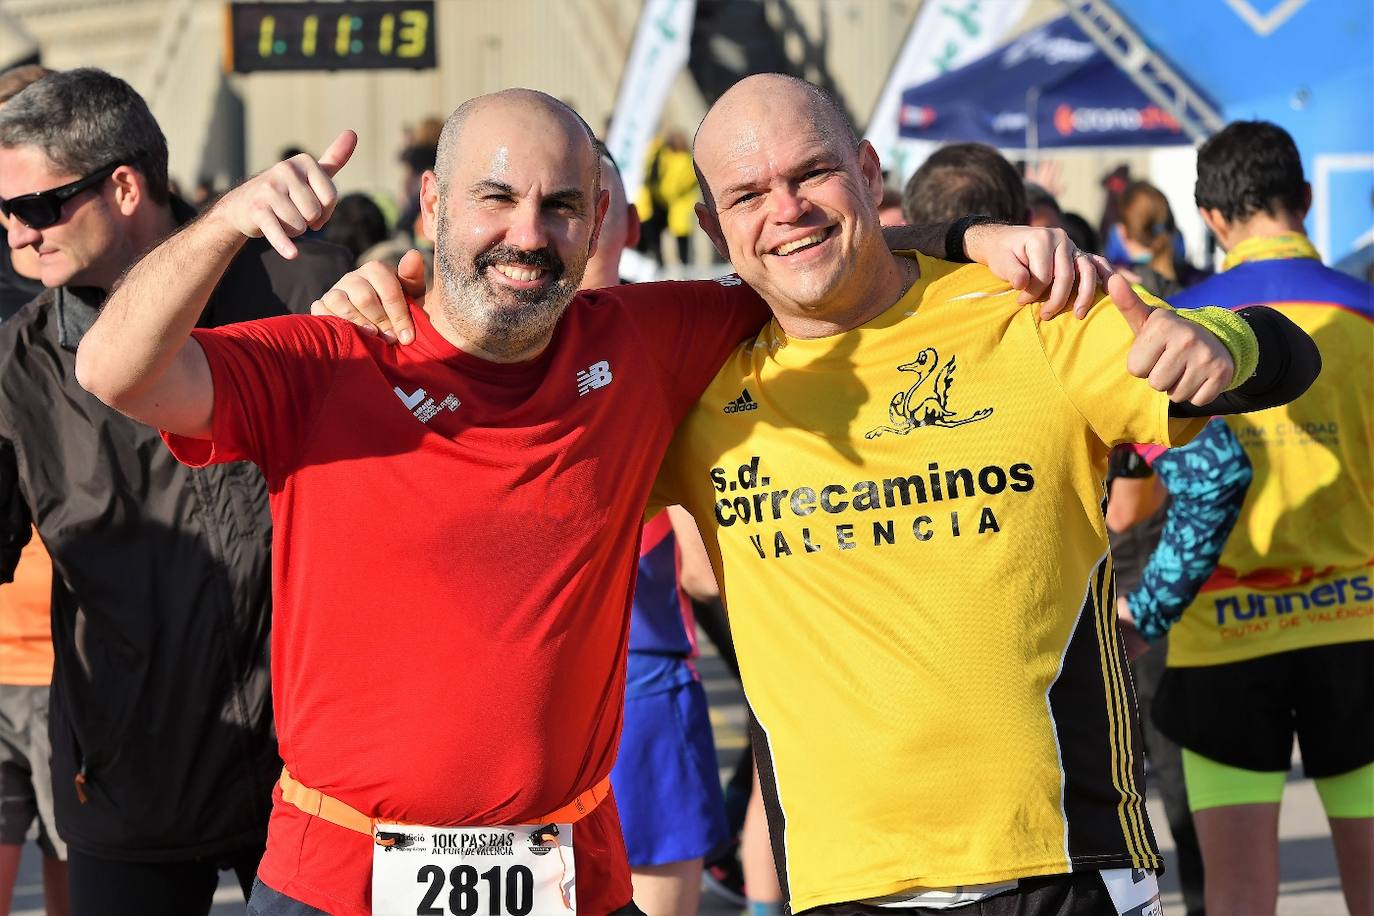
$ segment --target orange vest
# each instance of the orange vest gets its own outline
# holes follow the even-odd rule
[[[51,637],[52,564],[36,532],[23,549],[13,583],[0,585],[0,684],[38,686],[50,684],[53,666],[53,651]]]

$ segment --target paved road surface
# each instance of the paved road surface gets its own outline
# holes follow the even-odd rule
[[[1340,892],[1335,861],[1319,799],[1311,781],[1294,777],[1288,784],[1280,819],[1282,882],[1278,916],[1338,916],[1347,912]],[[745,742],[745,714],[739,689],[714,654],[708,654],[699,662],[712,708],[712,714],[723,777],[728,774]],[[31,843],[27,846],[14,903],[13,916],[43,916],[40,875],[36,848]],[[237,884],[229,874],[224,875],[211,916],[240,916],[246,911]],[[1173,847],[1161,806],[1152,800],[1149,806],[1152,821],[1167,860]],[[1167,872],[1163,880],[1167,913],[1182,914],[1182,906],[1175,878]],[[705,894],[701,913],[715,916],[738,913],[735,909]],[[710,652],[710,641],[702,637],[701,644],[704,652]]]

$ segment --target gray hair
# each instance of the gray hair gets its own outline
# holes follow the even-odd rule
[[[0,109],[0,147],[32,146],[40,149],[56,169],[83,177],[114,161],[139,170],[147,183],[149,196],[155,205],[167,204],[169,196],[167,141],[142,97],[126,82],[99,69],[81,68],[47,75],[20,91]]]

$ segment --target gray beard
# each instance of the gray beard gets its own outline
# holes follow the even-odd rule
[[[559,319],[575,295],[586,263],[566,265],[562,277],[545,289],[528,292],[505,290],[494,287],[486,278],[484,270],[472,262],[460,265],[449,242],[449,229],[445,208],[441,205],[436,224],[435,272],[444,294],[441,310],[447,323],[487,352],[503,357],[523,353],[550,339]],[[499,299],[506,300],[504,304],[496,304]]]

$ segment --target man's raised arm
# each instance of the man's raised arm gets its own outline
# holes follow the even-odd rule
[[[331,178],[347,162],[358,142],[353,131],[344,131],[317,162],[304,153],[281,162],[225,195],[213,208],[149,252],[124,277],[104,305],[100,317],[84,337],[77,353],[76,373],[79,383],[102,401],[138,421],[188,437],[209,438],[214,396],[212,376],[201,348],[190,336],[216,284],[248,238],[265,237],[284,258],[293,259],[298,251],[290,239],[326,223],[338,198]]]

